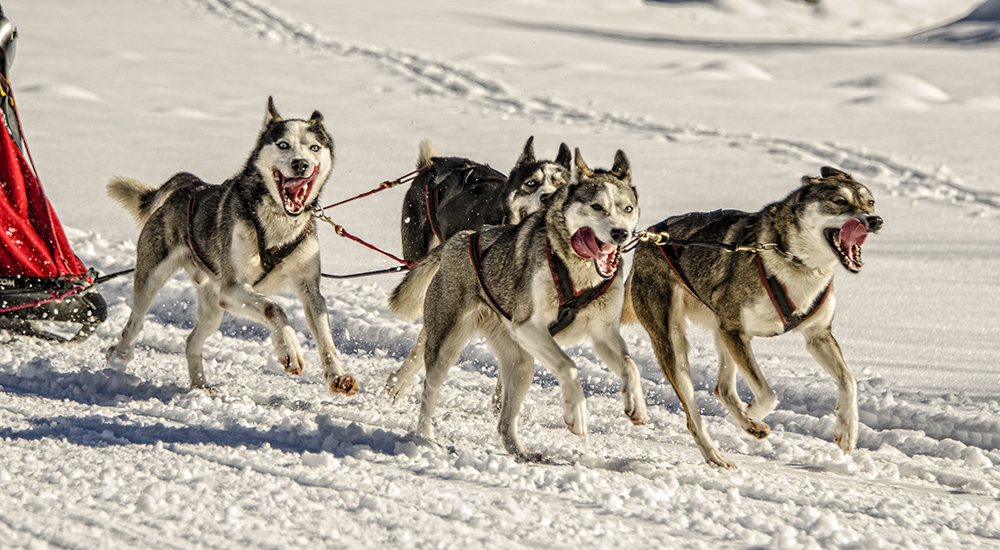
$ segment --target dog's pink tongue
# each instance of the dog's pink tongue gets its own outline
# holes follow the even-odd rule
[[[844,251],[850,251],[855,246],[861,246],[865,242],[868,233],[867,228],[861,221],[856,218],[852,218],[845,223],[840,229],[838,238],[841,246]]]
[[[291,199],[296,205],[301,206],[307,198],[308,186],[309,180],[306,178],[298,178],[300,179],[286,180],[284,187],[285,196]]]
[[[581,227],[571,238],[571,245],[575,253],[584,258],[594,258],[601,259],[613,253],[616,249],[615,245],[608,243],[603,243],[599,245],[595,236],[591,228],[587,227]]]

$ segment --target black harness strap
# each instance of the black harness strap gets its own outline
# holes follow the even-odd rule
[[[187,212],[188,244],[191,251],[196,258],[202,265],[205,268],[214,275],[218,277],[218,272],[211,264],[198,246],[195,240],[194,216],[196,201],[196,194],[192,193],[189,198]]]
[[[308,235],[310,230],[309,226],[294,240],[283,245],[266,248],[264,238],[264,228],[252,206],[241,196],[244,204],[248,210],[255,229],[261,266],[263,273],[252,285],[256,287],[271,271],[294,251]],[[196,194],[192,193],[189,199],[187,212],[188,242],[189,247],[193,254],[202,265],[215,276],[219,276],[217,269],[209,262],[207,257],[198,246],[195,240],[194,214],[196,206]]]
[[[263,272],[253,285],[254,287],[261,282],[271,271],[294,251],[308,235],[311,227],[307,225],[303,232],[294,240],[279,246],[265,247],[265,230],[254,208],[241,196],[244,203],[248,210],[255,229],[258,247],[258,251]]]
[[[832,280],[813,301],[808,310],[801,314],[795,314],[796,307],[788,295],[786,289],[777,277],[766,273],[761,257],[757,254],[756,259],[760,276],[762,281],[783,325],[783,331],[788,332],[798,327],[820,309],[827,299],[831,291]]]
[[[603,294],[611,285],[617,277],[619,270],[616,268],[612,276],[599,285],[585,289],[579,293],[576,293],[567,267],[559,256],[552,253],[550,244],[547,237],[546,244],[546,251],[551,274],[556,287],[560,302],[556,321],[549,325],[549,334],[554,336],[572,324],[580,310],[588,305]]]
[[[477,232],[470,235],[468,239],[468,249],[473,268],[482,289],[487,298],[499,314],[509,321],[512,319],[512,315],[504,309],[490,291],[483,281],[481,273],[481,266],[486,254],[481,250],[480,241],[480,233]]]

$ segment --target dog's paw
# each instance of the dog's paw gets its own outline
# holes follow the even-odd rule
[[[755,420],[749,420],[747,425],[743,426],[745,431],[749,434],[758,439],[763,439],[769,436],[770,430],[769,426],[763,422]]]
[[[429,441],[434,441],[435,437],[432,420],[428,417],[421,415],[418,420],[417,435]]]
[[[279,360],[285,371],[296,376],[301,375],[305,367],[305,358],[300,354],[286,354]]]
[[[191,390],[200,390],[210,395],[213,395],[217,393],[217,390],[210,386],[206,384],[199,385],[192,385]]]
[[[405,379],[395,372],[388,377],[385,386],[386,390],[393,404],[394,404],[400,399],[408,395],[411,390],[413,385],[411,379],[413,377],[406,377]]]
[[[857,444],[858,430],[858,423],[857,416],[852,417],[847,417],[838,413],[834,431],[834,440],[839,447],[846,453],[853,451]]]
[[[637,399],[633,396],[626,394],[625,413],[626,415],[632,423],[637,426],[646,424],[648,417],[645,403],[640,394]]]
[[[705,453],[705,460],[709,465],[720,468],[730,470],[738,470],[735,464],[727,459],[723,454],[716,449],[712,449],[707,453]]]
[[[355,378],[349,374],[345,374],[333,377],[327,380],[331,393],[351,396],[357,393],[360,387]]]
[[[570,432],[578,436],[583,437],[587,436],[587,411],[585,402],[581,401],[575,405],[567,403],[564,412],[564,420]]]
[[[127,367],[127,363],[132,359],[133,353],[130,349],[127,354],[120,353],[116,346],[112,345],[106,350],[105,357],[108,364],[112,367],[119,370],[123,370]]]

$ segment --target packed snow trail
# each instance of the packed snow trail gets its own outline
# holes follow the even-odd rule
[[[360,57],[380,64],[440,95],[462,99],[506,114],[519,116],[535,121],[581,124],[642,134],[655,135],[672,140],[708,139],[739,143],[761,149],[772,155],[781,155],[805,160],[815,165],[831,164],[851,172],[863,174],[866,182],[902,196],[966,204],[1000,214],[1000,193],[973,189],[963,184],[961,178],[943,166],[931,170],[909,165],[879,153],[826,142],[813,142],[747,133],[738,133],[691,123],[671,125],[650,120],[645,116],[575,106],[557,98],[517,94],[501,81],[479,71],[419,53],[378,46],[343,43],[328,37],[311,25],[297,20],[261,0],[186,0],[187,2],[233,22],[241,28],[272,41],[329,55]]]

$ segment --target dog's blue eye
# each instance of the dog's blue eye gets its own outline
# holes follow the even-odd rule
[[[282,150],[287,149],[289,148],[289,144],[286,142],[282,141],[277,143],[277,147]]]
[[[624,210],[626,213],[630,213],[633,211],[633,207],[629,206],[626,206]]]
[[[313,145],[309,147],[311,148],[310,149],[315,152],[320,150],[320,147],[317,145]]]

